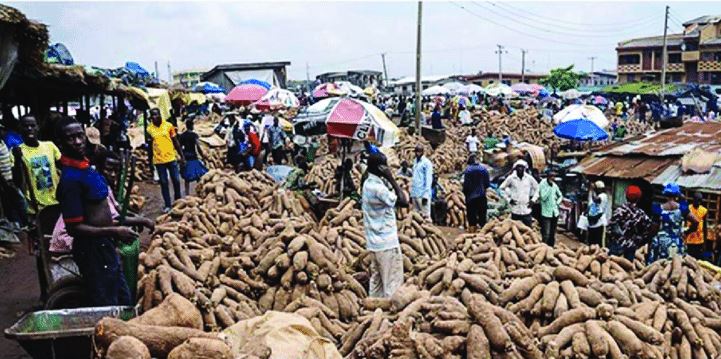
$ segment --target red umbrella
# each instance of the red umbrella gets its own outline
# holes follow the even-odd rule
[[[268,91],[265,87],[255,84],[243,84],[233,88],[230,92],[226,97],[225,101],[232,104],[239,105],[248,105],[261,99]]]

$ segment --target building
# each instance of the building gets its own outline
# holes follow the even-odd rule
[[[411,95],[415,93],[416,80],[415,76],[409,76],[389,81],[387,87],[393,93],[399,95]],[[440,85],[454,80],[454,76],[441,75],[439,76],[421,76],[421,86],[423,90],[435,85]]]
[[[717,85],[721,85],[721,16],[703,16],[684,23],[684,33],[668,34],[666,43],[668,57],[666,65],[666,80],[671,83],[697,83]],[[662,66],[663,35],[626,40],[619,43],[616,49],[618,60],[617,64],[618,82],[622,83],[639,81],[660,82]]]
[[[254,79],[264,81],[274,86],[282,88],[286,88],[287,74],[286,67],[292,63],[287,62],[273,62],[218,65],[201,75],[201,81],[207,81],[216,83],[228,91],[242,82],[247,80]]]
[[[502,73],[502,83],[510,86],[510,85],[521,82],[530,83],[537,83],[546,76],[546,74],[530,73],[525,73],[523,76],[519,73]],[[498,82],[498,72],[481,72],[478,74],[462,76],[461,79],[465,81],[485,87]],[[521,81],[523,77],[524,81]]]
[[[606,86],[616,84],[617,80],[617,73],[614,71],[597,71],[590,73],[584,73],[579,81],[579,86],[583,87],[587,87]]]
[[[204,69],[189,69],[191,70],[186,70],[174,72],[172,76],[172,84],[181,84],[187,88],[191,88],[200,82],[201,82],[201,76],[207,71]]]
[[[632,184],[638,185],[647,194],[660,194],[663,186],[670,182],[677,182],[688,199],[697,191],[703,194],[703,205],[709,209],[709,223],[716,224],[721,218],[721,160],[717,161],[707,173],[698,174],[692,173],[683,173],[681,165],[681,158],[693,149],[698,148],[721,155],[721,123],[697,123],[687,122],[682,127],[668,129],[630,139],[601,148],[572,168],[571,172],[582,174],[593,181],[600,179],[604,181],[610,191],[614,208],[625,202],[625,189]],[[653,196],[645,196],[642,207],[649,208]]]
[[[316,80],[321,83],[341,81],[346,81],[362,88],[365,88],[369,86],[374,86],[378,87],[381,85],[383,77],[381,71],[367,70],[348,70],[350,71],[336,72],[330,72],[317,75]]]

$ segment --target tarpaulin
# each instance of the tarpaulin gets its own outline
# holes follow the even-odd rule
[[[239,355],[245,345],[259,342],[270,348],[272,352],[270,359],[285,359],[289,358],[300,359],[343,359],[333,343],[329,340],[319,335],[309,321],[304,317],[297,314],[272,311],[268,311],[264,315],[241,321],[221,332],[219,336],[229,343],[233,355]]]
[[[18,59],[18,43],[13,36],[14,32],[8,29],[9,25],[0,24],[0,89],[2,89],[11,74]]]
[[[158,108],[160,111],[162,119],[165,120],[169,119],[170,115],[171,107],[171,100],[169,95],[168,90],[164,89],[152,88],[147,88],[148,98],[149,98],[150,108]]]

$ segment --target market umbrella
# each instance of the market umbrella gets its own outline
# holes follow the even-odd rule
[[[334,83],[337,88],[342,92],[349,96],[356,97],[365,96],[364,91],[362,88],[347,81],[338,81]]]
[[[453,103],[454,103],[459,106],[467,107],[470,106],[471,102],[467,97],[457,95],[452,98]]]
[[[582,93],[575,89],[570,89],[559,93],[562,98],[566,99],[576,99],[582,96]]]
[[[238,84],[241,85],[256,85],[264,87],[266,90],[270,90],[272,86],[271,84],[265,81],[254,79],[249,79],[243,81]]]
[[[300,106],[300,103],[297,97],[290,91],[284,89],[274,88],[269,91],[259,100],[253,104],[258,110],[265,111],[280,109],[296,108]]]
[[[593,104],[596,105],[606,105],[608,104],[608,100],[606,98],[596,95],[593,99]]]
[[[497,96],[501,95],[506,96],[512,96],[516,93],[511,89],[511,87],[505,84],[501,83],[495,83],[490,85],[485,88],[486,94],[490,95],[491,96]]]
[[[485,93],[485,90],[481,86],[474,84],[468,84],[470,85],[466,85],[458,92],[461,94],[470,95],[468,94],[475,93]]]
[[[372,85],[367,87],[363,90],[364,94],[370,97],[373,97],[377,95],[379,91],[378,90],[374,85]]]
[[[511,88],[514,91],[520,94],[534,93],[534,88],[530,85],[526,83],[520,82],[512,85]]]
[[[610,136],[605,131],[593,122],[587,119],[575,119],[558,124],[553,131],[556,136],[565,139],[577,141],[599,141],[607,139]]]
[[[442,86],[436,85],[431,87],[430,87],[422,91],[422,95],[424,96],[443,95],[450,94],[450,90]]]
[[[605,128],[609,126],[609,121],[601,110],[594,106],[590,105],[583,105],[575,104],[568,106],[553,116],[554,123],[560,123],[577,119],[587,119],[593,122],[601,128]]]
[[[465,86],[464,84],[456,81],[457,82],[450,82],[442,85],[442,87],[443,87],[449,90],[451,94],[455,94],[460,93],[460,92]]]
[[[248,105],[261,99],[268,91],[266,88],[257,84],[244,84],[234,87],[228,94],[225,99],[226,102],[236,105]]]
[[[225,89],[223,88],[219,85],[215,83],[211,82],[201,82],[192,87],[194,92],[199,92],[207,94],[210,93],[225,93]]]
[[[361,141],[370,140],[376,142],[384,147],[391,146],[398,140],[398,128],[388,118],[385,113],[376,107],[364,101],[350,98],[329,98],[318,102],[302,111],[293,121],[296,134],[308,136],[322,134],[324,129],[327,134],[335,137],[348,138]]]
[[[322,83],[314,88],[312,94],[314,98],[324,98],[332,96],[342,96],[348,93],[340,89],[335,84],[331,83]]]

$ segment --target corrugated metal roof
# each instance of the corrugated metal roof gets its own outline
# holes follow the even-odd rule
[[[627,155],[668,156],[682,156],[691,150],[696,147],[701,147],[705,150],[711,152],[721,152],[721,123],[701,123],[687,122],[681,127],[669,129],[657,132],[641,137],[637,137],[629,141],[617,144],[613,144],[599,150],[598,155],[612,155],[623,156]]]
[[[670,182],[676,182],[680,187],[691,189],[706,189],[710,190],[721,191],[721,167],[715,164],[708,173],[700,174],[684,174],[680,165],[675,164],[668,167],[659,175],[650,182],[659,185],[664,185]]]
[[[691,20],[687,21],[682,24],[685,27],[689,25],[696,24],[702,25],[704,24],[715,23],[719,21],[721,21],[721,15],[704,15]]]
[[[666,158],[639,156],[604,156],[602,157],[588,157],[583,160],[577,165],[571,169],[571,172],[581,173],[585,175],[594,176],[626,179],[637,178],[642,178],[650,182],[655,178],[669,166],[679,160],[676,158]]]
[[[661,47],[663,44],[663,36],[655,36],[651,37],[648,37],[631,39],[620,42],[619,43],[617,48],[620,49],[632,48],[645,47]],[[668,34],[667,37],[667,46],[680,46],[683,41],[684,34]]]

